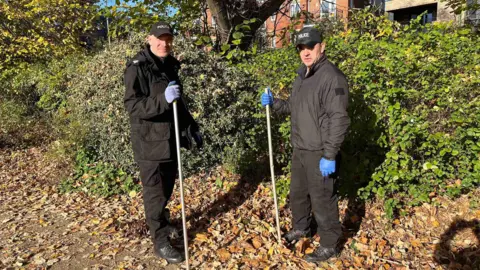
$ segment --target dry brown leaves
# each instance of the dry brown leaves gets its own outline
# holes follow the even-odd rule
[[[436,269],[443,265],[452,269],[472,269],[480,264],[479,241],[473,231],[480,217],[480,208],[470,206],[468,197],[464,196],[454,201],[443,198],[436,198],[436,206],[425,205],[411,209],[411,215],[390,220],[384,217],[381,203],[370,203],[364,206],[366,214],[362,215],[361,206],[347,208],[347,201],[341,201],[340,206],[346,239],[341,256],[315,266],[302,260],[304,255],[313,251],[320,241],[318,236],[311,239],[302,239],[294,247],[278,246],[276,238],[274,212],[269,183],[241,179],[218,168],[207,175],[200,175],[185,180],[190,260],[191,267],[201,269],[328,269]],[[143,218],[143,204],[141,194],[132,194],[105,199],[87,197],[81,194],[59,194],[54,183],[58,183],[59,166],[48,162],[44,157],[44,149],[33,148],[23,151],[0,150],[0,268],[99,269],[176,269],[183,266],[172,266],[154,257]],[[178,186],[169,206],[173,222],[177,225],[181,224]],[[281,208],[281,227],[284,232],[291,228],[289,209]],[[219,176],[223,181],[223,186],[219,188],[215,183]],[[173,243],[182,249],[182,238]]]

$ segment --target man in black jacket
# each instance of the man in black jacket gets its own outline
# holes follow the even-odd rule
[[[293,220],[293,229],[284,236],[288,242],[294,242],[303,237],[310,235],[311,209],[318,225],[318,230],[321,240],[321,246],[312,253],[306,255],[305,260],[312,262],[324,261],[338,253],[337,243],[342,232],[339,220],[338,202],[335,184],[336,158],[350,123],[350,119],[347,112],[349,90],[345,75],[329,61],[324,53],[325,47],[320,32],[312,27],[306,27],[299,32],[296,44],[303,64],[297,71],[298,75],[293,84],[293,89],[288,101],[273,98],[271,93],[264,93],[261,98],[262,106],[271,105],[275,113],[291,113],[291,141],[293,148],[292,167],[290,193],[290,203]]]
[[[175,179],[177,172],[177,161],[173,109],[172,101],[177,100],[179,120],[179,128],[182,132],[182,141],[187,149],[191,147],[190,138],[194,139],[199,148],[203,143],[198,126],[190,114],[182,97],[182,86],[179,79],[178,72],[180,64],[170,53],[172,49],[173,36],[171,28],[167,23],[160,22],[153,25],[148,36],[148,45],[127,63],[124,80],[126,88],[124,100],[125,107],[129,114],[131,126],[131,140],[135,159],[139,166],[142,185],[146,220],[154,246],[155,255],[165,259],[171,263],[181,263],[185,257],[177,250],[170,245],[168,237],[175,229],[169,224],[166,206],[173,191]]]

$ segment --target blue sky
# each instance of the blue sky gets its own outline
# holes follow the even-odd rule
[[[115,0],[100,0],[99,3],[99,5],[103,7],[107,2],[108,7],[109,6],[115,5]]]
[[[115,0],[99,0],[98,4],[99,4],[100,7],[105,7],[106,3],[109,6],[117,5]],[[168,15],[173,16],[177,11],[177,9],[171,9],[170,14]],[[123,3],[127,2],[126,0],[122,0],[119,2]]]

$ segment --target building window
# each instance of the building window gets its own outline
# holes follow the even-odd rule
[[[388,16],[388,18],[390,21],[394,21],[394,13],[392,12],[387,12]]]
[[[271,21],[274,22],[275,22],[276,18],[276,14],[272,14],[274,15],[270,16]]]
[[[435,14],[430,12],[428,13],[423,15],[420,22],[424,25],[427,23],[431,23],[436,20]],[[411,20],[418,18],[419,15],[415,14],[412,14],[410,19],[413,19]]]
[[[480,10],[479,6],[480,4],[480,0],[467,0],[467,7],[471,8],[473,7],[477,9],[467,10],[466,13],[466,21],[471,24],[474,25],[478,25],[480,22]]]
[[[290,9],[290,16],[293,17],[299,13],[300,11],[300,7],[298,3],[296,2],[298,1],[295,1],[291,4]]]
[[[322,0],[321,5],[321,18],[335,17],[336,5],[335,0]]]
[[[212,27],[216,27],[216,21],[214,17],[212,15],[212,23],[211,21]]]
[[[276,48],[276,36],[273,36],[272,39],[272,45],[271,43],[272,48]]]

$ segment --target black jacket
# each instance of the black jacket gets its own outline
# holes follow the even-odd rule
[[[151,161],[160,161],[165,162],[172,161],[176,161],[176,153],[175,132],[173,110],[173,105],[167,102],[164,94],[169,82],[176,81],[180,86],[183,93],[183,88],[179,79],[178,72],[180,68],[180,62],[170,55],[161,59],[152,54],[148,46],[137,54],[132,60],[128,62],[124,75],[125,88],[124,105],[130,116],[131,130],[131,138],[134,155],[136,161],[146,160]],[[187,137],[187,133],[192,133],[198,131],[198,126],[189,112],[183,99],[180,99],[177,103],[180,129],[183,135],[181,145],[189,149],[191,140]]]
[[[274,100],[273,108],[275,112],[282,113],[291,113],[291,141],[294,148],[306,150],[317,151],[321,150],[324,152],[323,156],[328,159],[334,160],[343,141],[350,123],[350,119],[347,112],[349,90],[347,81],[345,75],[323,55],[312,67],[306,76],[307,67],[303,65],[297,70],[298,76],[294,82],[291,94],[288,101],[277,99]]]

